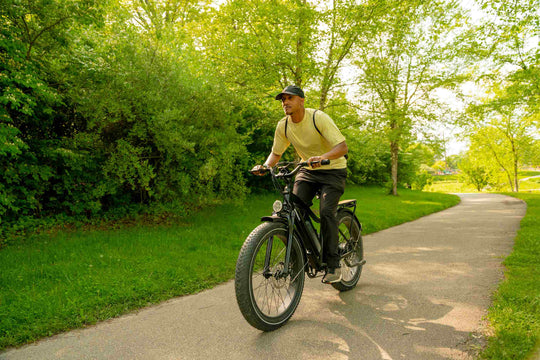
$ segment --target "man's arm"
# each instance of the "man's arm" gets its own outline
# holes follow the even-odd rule
[[[256,165],[251,171],[253,174],[261,176],[265,174],[266,173],[264,170],[269,167],[273,167],[277,164],[281,157],[281,155],[278,155],[272,152],[271,152],[267,159],[263,165]]]
[[[318,163],[312,164],[313,169],[321,166],[320,161],[326,159],[330,160],[337,159],[347,154],[348,152],[348,148],[345,140],[335,146],[329,151],[326,153],[319,156],[312,157],[307,161],[310,163],[316,161],[318,161]]]
[[[281,155],[278,155],[272,152],[271,152],[264,164],[264,166],[269,167],[274,167],[279,161],[281,157]]]

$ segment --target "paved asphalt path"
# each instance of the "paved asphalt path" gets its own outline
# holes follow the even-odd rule
[[[474,358],[475,349],[482,345],[486,327],[483,318],[490,303],[490,296],[503,276],[502,259],[511,252],[515,235],[527,206],[519,200],[501,195],[485,194],[461,194],[461,203],[453,208],[365,237],[364,242],[367,263],[357,288],[340,294],[330,286],[322,284],[319,279],[307,279],[303,297],[295,314],[285,326],[271,333],[261,333],[247,324],[237,308],[232,281],[196,295],[183,297],[87,328],[66,333],[20,348],[0,353],[0,359],[205,359],[368,359],[396,360],[401,359],[463,359]]]

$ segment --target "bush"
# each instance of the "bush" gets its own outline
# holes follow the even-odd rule
[[[355,184],[365,184],[384,185],[390,178],[390,171],[391,165],[389,145],[384,139],[365,130],[359,130],[347,129],[342,132],[346,138],[349,149],[348,170],[348,182]]]

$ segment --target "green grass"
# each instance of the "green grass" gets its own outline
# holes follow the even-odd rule
[[[459,177],[459,175],[457,174],[452,174],[448,175],[434,175],[433,178],[433,182],[440,182],[453,181],[457,181]]]
[[[521,227],[517,235],[512,253],[503,261],[506,267],[505,276],[505,281],[501,283],[495,295],[493,304],[489,311],[488,317],[495,333],[489,341],[488,346],[482,357],[488,359],[526,359],[540,339],[540,194],[518,194],[513,193],[507,194],[524,200],[527,204],[527,212],[521,223]]]
[[[534,176],[538,176],[540,175],[540,171],[518,171],[518,178],[520,179]]]
[[[424,191],[434,192],[451,193],[468,193],[479,192],[471,185],[464,184],[456,180],[457,181],[451,181],[439,182],[428,185],[424,188]]]
[[[461,182],[459,175],[441,175],[433,177],[433,184],[425,186],[424,191],[451,193],[467,193],[478,192],[474,186]],[[540,178],[535,178],[527,181],[520,181],[519,186],[520,191],[540,190]],[[517,174],[519,179],[540,175],[540,172],[532,171],[521,171]],[[511,191],[510,187],[506,186],[502,191]],[[494,188],[489,192],[500,192],[500,190]]]
[[[78,230],[36,235],[12,244],[0,250],[0,349],[30,342],[39,338],[120,315],[135,309],[173,297],[197,292],[233,278],[236,259],[241,245],[251,230],[259,224],[261,216],[268,215],[276,195],[255,195],[243,204],[229,204],[206,209],[184,220],[181,224],[166,226],[134,226],[111,230]],[[357,213],[367,233],[377,231],[455,205],[460,199],[451,195],[400,190],[400,197],[388,196],[382,188],[350,187],[342,198],[355,198],[359,201]]]

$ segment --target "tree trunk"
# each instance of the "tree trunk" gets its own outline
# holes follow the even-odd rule
[[[396,196],[398,195],[397,191],[398,175],[398,161],[399,145],[397,141],[392,141],[391,144],[391,167],[392,189],[392,195]]]
[[[518,171],[518,163],[517,156],[515,156],[514,159],[514,176],[515,192],[519,192],[519,188]]]
[[[324,111],[324,110],[326,106],[327,98],[328,94],[328,90],[327,89],[323,87],[322,91],[321,92],[319,107],[319,110]]]
[[[299,31],[297,40],[296,45],[296,67],[294,73],[294,77],[295,77],[294,81],[296,86],[302,87],[303,77],[303,71],[304,49],[303,45],[304,27],[304,18],[300,15],[298,22],[298,31]],[[301,1],[301,6],[306,6],[306,0]]]
[[[513,166],[513,172],[514,190],[515,192],[519,192],[518,170],[518,156],[514,138],[510,136],[510,141],[512,146]]]
[[[512,178],[512,175],[505,169],[504,168],[505,173],[506,173],[509,184],[511,187],[511,192],[515,192],[514,186],[514,182]]]
[[[297,40],[297,50],[296,55],[297,59],[296,63],[297,65],[295,69],[295,73],[294,75],[295,79],[294,81],[296,86],[301,87],[302,87],[302,68],[303,52],[302,39],[301,34]]]

